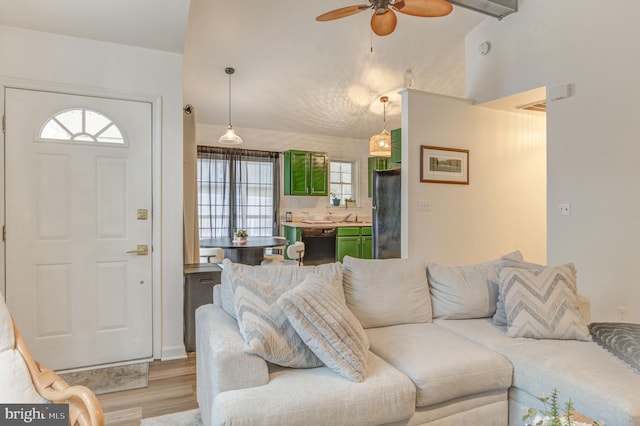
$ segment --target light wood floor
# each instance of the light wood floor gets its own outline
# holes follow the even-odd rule
[[[152,361],[149,366],[149,386],[145,388],[97,395],[104,412],[107,425],[130,426],[138,426],[141,419],[176,412],[188,410],[198,407],[196,401],[196,388],[195,353],[191,352],[186,359],[166,361]]]

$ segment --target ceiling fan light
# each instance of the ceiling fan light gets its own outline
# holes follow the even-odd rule
[[[392,10],[386,9],[387,13],[378,14],[373,12],[371,20],[371,27],[374,33],[379,36],[385,36],[392,33],[395,29],[397,24],[397,19],[396,15]]]
[[[243,143],[242,138],[235,133],[235,131],[232,126],[228,126],[226,132],[218,139],[218,143],[228,145],[236,145],[241,144]]]

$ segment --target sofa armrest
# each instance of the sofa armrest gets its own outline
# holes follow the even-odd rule
[[[267,364],[262,358],[243,352],[244,340],[239,331],[236,320],[230,316],[220,307],[213,304],[208,304],[200,307],[196,310],[196,349],[197,389],[199,406],[212,406],[213,399],[219,393],[231,390],[260,386],[268,383],[269,379]]]

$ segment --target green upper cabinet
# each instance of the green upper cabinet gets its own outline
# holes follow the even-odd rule
[[[391,154],[390,163],[401,163],[402,152],[401,147],[401,129],[399,128],[391,131]]]
[[[368,157],[368,197],[372,197],[372,188],[373,170],[386,170],[388,167],[389,159],[385,157]]]
[[[327,153],[310,152],[311,159],[310,178],[311,186],[309,195],[316,196],[326,196],[329,194],[328,187],[329,159]]]
[[[301,195],[324,196],[328,196],[328,176],[329,162],[327,153],[291,150],[285,152],[284,189],[284,195]]]

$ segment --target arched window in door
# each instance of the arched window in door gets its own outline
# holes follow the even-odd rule
[[[126,145],[126,141],[123,132],[115,122],[99,112],[83,108],[76,108],[59,112],[45,122],[39,134],[39,140],[79,142],[89,142]]]

